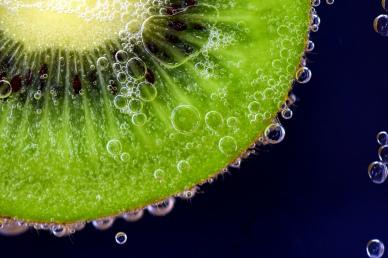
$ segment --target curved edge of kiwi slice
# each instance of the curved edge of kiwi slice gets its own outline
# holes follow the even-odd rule
[[[247,158],[254,152],[255,145],[261,146],[273,142],[265,140],[267,137],[263,131],[259,132],[252,144],[246,147],[244,151],[237,155],[234,159],[230,160],[229,164],[221,170],[214,174],[214,175],[204,179],[188,188],[193,190],[182,196],[182,192],[177,192],[169,197],[167,196],[151,202],[140,207],[106,217],[102,218],[97,218],[93,223],[97,228],[103,230],[109,228],[112,224],[115,218],[121,217],[126,218],[127,221],[135,221],[141,218],[144,209],[148,206],[156,206],[165,200],[169,200],[173,202],[172,198],[181,197],[184,199],[191,198],[195,193],[195,189],[216,179],[220,175],[226,172],[229,166],[238,163]],[[35,229],[50,230],[57,236],[61,237],[75,232],[82,229],[88,221],[77,221],[61,223],[57,222],[21,221],[10,218],[0,218],[0,231],[5,234],[12,235],[23,233],[30,227],[34,227]],[[299,65],[296,66],[292,75],[294,79],[289,88],[289,90],[284,97],[286,106],[288,107],[294,103],[288,102],[289,96],[293,88],[298,81],[295,76],[301,68],[304,68],[303,63],[306,53],[308,53],[308,47],[311,21],[313,13],[309,9],[309,11],[305,34],[304,45],[305,52],[301,53]],[[277,121],[278,114],[281,110],[279,109],[277,114],[272,114],[270,120]],[[153,215],[165,215],[162,213],[156,213]]]

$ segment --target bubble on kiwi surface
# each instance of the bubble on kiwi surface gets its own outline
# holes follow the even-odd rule
[[[209,178],[213,177],[247,150],[268,127],[286,99],[296,74],[301,83],[312,77],[300,64],[310,26],[310,3],[305,0],[249,1],[193,0],[175,1],[12,1],[0,0],[0,39],[4,45],[0,50],[0,120],[2,145],[0,151],[4,161],[0,174],[4,180],[0,182],[0,217],[17,217],[27,221],[68,222],[93,220],[144,207],[154,215],[167,214],[175,203],[170,199],[160,206],[151,204],[191,188]],[[101,230],[112,224],[100,219],[93,224]]]

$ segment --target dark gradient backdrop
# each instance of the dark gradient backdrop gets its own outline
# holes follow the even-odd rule
[[[367,165],[378,157],[375,136],[379,130],[388,129],[388,83],[387,79],[388,47],[388,38],[382,38],[373,31],[372,24],[374,18],[383,11],[378,0],[337,0],[333,6],[324,5],[318,8],[322,23],[320,31],[311,36],[316,43],[316,49],[309,57],[309,66],[314,73],[311,83],[297,88],[296,93],[299,97],[294,118],[285,124],[287,136],[283,143],[243,163],[242,168],[204,188],[202,193],[189,202],[179,202],[173,213],[164,218],[154,218],[148,215],[138,223],[132,224],[117,221],[112,229],[105,232],[98,232],[89,225],[87,229],[69,238],[58,239],[45,232],[30,232],[20,237],[12,238],[0,237],[0,257],[73,257],[194,258],[262,258],[351,258],[366,257],[365,245],[368,240],[377,237],[388,244],[388,183],[381,185],[372,184],[367,175]],[[117,231],[125,231],[129,238],[126,246],[115,245],[114,238]]]

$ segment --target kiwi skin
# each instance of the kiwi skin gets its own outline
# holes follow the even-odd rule
[[[61,225],[63,227],[66,232],[70,232],[70,233],[77,229],[82,227],[83,222],[71,223],[70,224],[64,223],[57,224],[55,223],[41,223],[43,222],[34,223],[30,222],[32,223],[27,223],[27,225],[36,227],[37,228],[53,228],[53,227]],[[239,160],[243,159],[247,157],[254,152],[254,151],[255,150],[246,148],[247,149],[248,149],[238,155],[238,158],[234,158],[229,164],[231,164],[235,163]],[[265,144],[265,138],[262,132],[256,138],[257,145],[259,146],[263,144]],[[208,182],[209,179],[215,179],[215,177],[220,174],[226,171],[226,168],[218,172],[216,176],[212,175],[211,177],[200,180],[202,181],[197,185],[201,185],[204,183]],[[78,84],[76,77],[73,81],[73,88],[76,93],[78,88],[77,86]],[[162,199],[158,200],[153,200],[153,201],[148,203],[148,204],[155,203],[162,201]],[[273,116],[269,119],[275,121],[277,116]],[[120,216],[122,213],[114,215],[111,218],[118,216]],[[307,46],[307,38],[305,41],[305,49]],[[4,222],[7,221],[10,223],[8,218],[3,220]],[[137,208],[141,209],[145,206],[147,206],[148,205],[144,205],[140,207]],[[46,70],[43,66],[42,70]],[[286,102],[287,97],[287,95],[284,99],[285,99]],[[16,77],[15,81],[19,80]],[[14,83],[15,86],[18,83]]]

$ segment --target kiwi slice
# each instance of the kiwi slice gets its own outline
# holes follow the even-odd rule
[[[107,217],[139,209],[190,189],[212,178],[243,155],[266,131],[280,133],[273,122],[281,107],[286,101],[307,44],[311,12],[311,0],[114,0],[71,0],[30,0],[2,1],[0,3],[0,179],[0,217],[39,223],[64,224]]]

